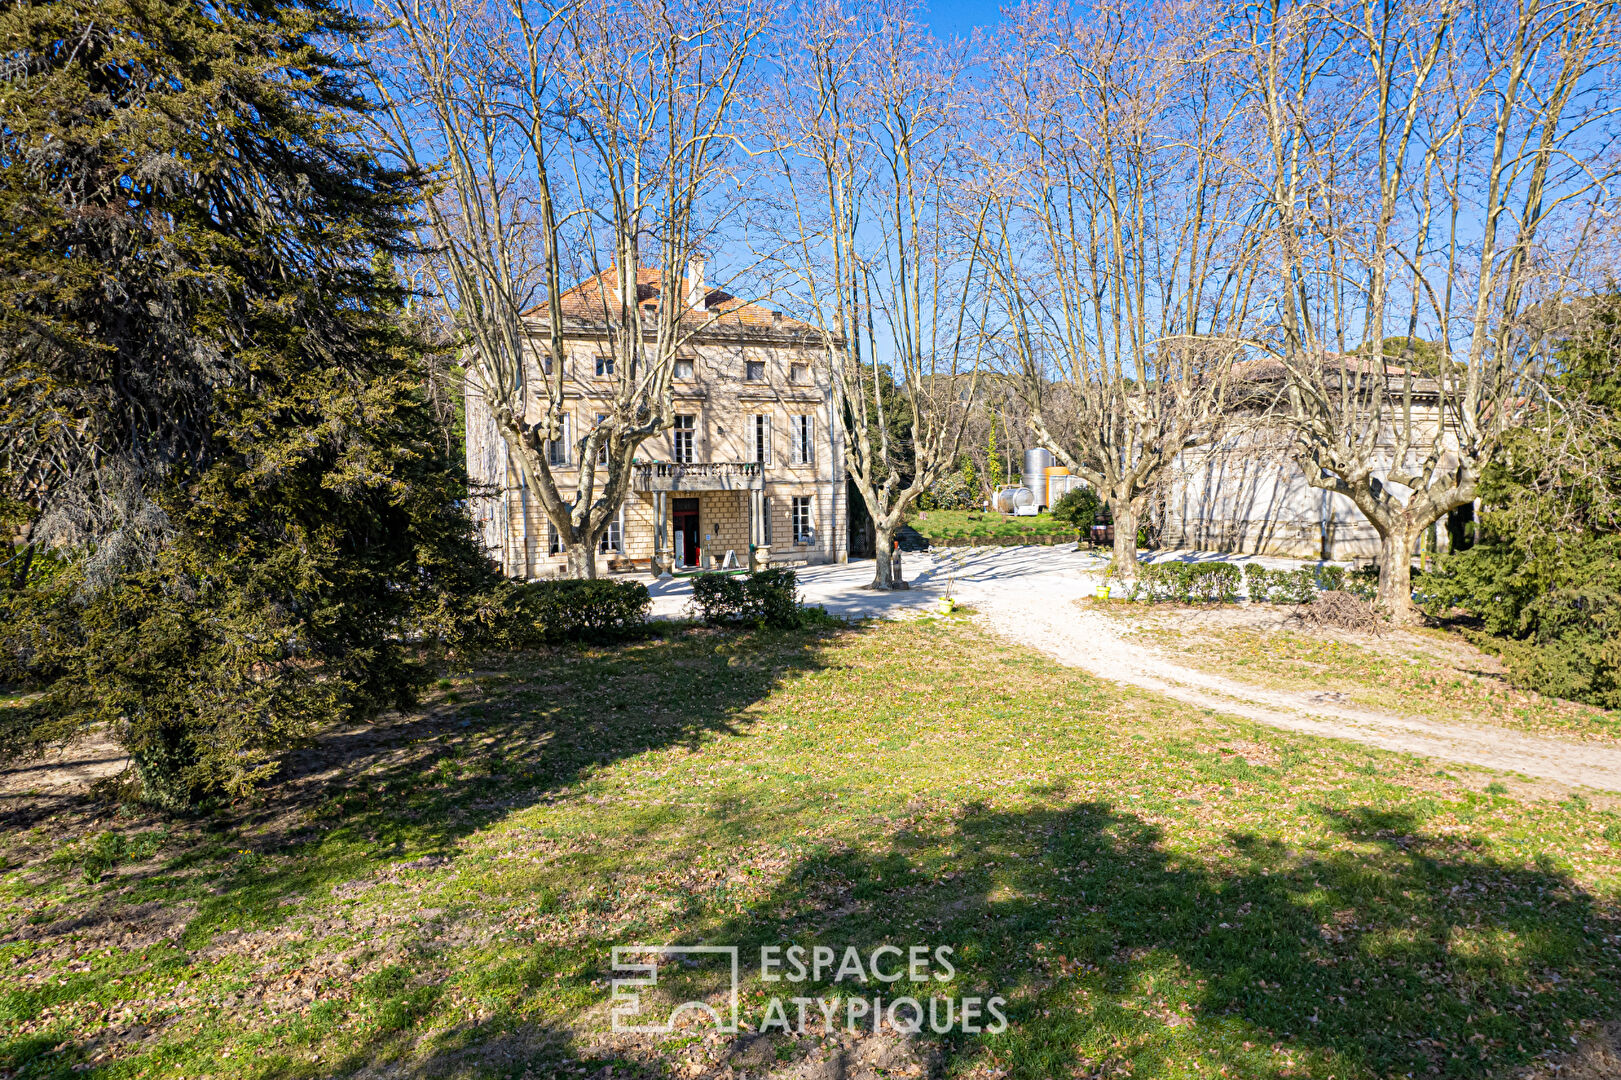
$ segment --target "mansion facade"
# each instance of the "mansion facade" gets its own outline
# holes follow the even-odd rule
[[[813,326],[706,287],[699,262],[679,284],[703,322],[674,360],[674,425],[644,442],[634,461],[631,489],[598,549],[598,573],[844,562],[847,550],[848,495],[841,475],[842,449],[823,337]],[[466,394],[466,443],[468,476],[482,491],[472,507],[487,548],[509,576],[525,579],[558,576],[567,561],[558,533],[530,493],[478,389],[469,382]],[[560,490],[577,483],[579,444],[614,393],[612,359],[604,347],[603,291],[613,288],[610,270],[564,294],[564,436],[549,445],[549,463]],[[656,303],[663,282],[657,269],[638,272],[638,290],[644,304]],[[543,311],[530,314],[536,340],[547,332]],[[532,360],[531,381],[541,376]]]

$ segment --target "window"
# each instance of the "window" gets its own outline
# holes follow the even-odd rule
[[[765,546],[770,546],[772,542],[772,524],[773,502],[771,496],[764,496],[762,500],[762,514],[763,518],[761,534],[762,542]]]
[[[570,425],[568,416],[564,414],[562,418],[560,438],[548,441],[547,447],[548,463],[553,466],[565,466],[569,464],[569,445]]]
[[[796,465],[814,465],[814,417],[809,415],[800,415],[791,418],[792,463]]]
[[[814,533],[812,513],[812,498],[803,496],[794,496],[791,500],[791,524],[794,544],[809,545],[814,543]]]
[[[750,360],[745,362],[745,380],[752,382],[765,381],[765,361]]]
[[[549,522],[547,526],[548,544],[547,550],[549,555],[557,555],[564,554],[566,549],[561,537],[555,525]]]
[[[598,447],[597,463],[600,467],[608,464],[608,456],[609,452],[608,443],[608,439],[604,436]],[[599,429],[603,427],[604,423],[607,418],[606,414],[597,414],[596,419],[596,425]]]
[[[672,438],[672,460],[677,463],[688,464],[694,462],[694,443],[695,417],[691,415],[676,415]]]
[[[767,415],[756,415],[750,418],[752,461],[764,464],[771,464],[771,417]]]
[[[809,365],[801,363],[790,364],[790,383],[796,385],[804,385],[810,383]]]
[[[676,359],[674,363],[673,375],[676,380],[689,381],[694,378],[694,361],[690,359]]]
[[[623,554],[623,529],[624,509],[622,505],[615,518],[611,519],[599,542],[599,552],[606,554],[611,553]]]
[[[595,361],[595,373],[598,378],[611,377],[614,373],[614,357],[610,354],[597,354]]]

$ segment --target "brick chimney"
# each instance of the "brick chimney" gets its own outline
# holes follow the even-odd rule
[[[705,260],[701,257],[694,257],[688,261],[686,280],[686,297],[689,308],[699,311],[707,311],[706,304],[707,288],[704,280]]]

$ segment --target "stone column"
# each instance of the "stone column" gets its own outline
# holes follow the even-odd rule
[[[654,545],[651,563],[651,571],[655,576],[663,574],[668,568],[665,554],[668,548],[667,527],[668,527],[667,494],[657,490],[654,494]]]

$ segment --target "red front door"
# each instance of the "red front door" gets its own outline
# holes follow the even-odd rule
[[[695,498],[672,500],[673,538],[680,564],[689,567],[697,565],[699,557],[699,500]]]

